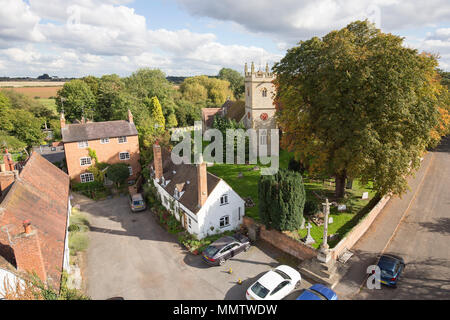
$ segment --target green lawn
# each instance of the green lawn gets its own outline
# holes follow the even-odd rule
[[[329,235],[337,233],[342,237],[356,225],[361,218],[377,203],[376,199],[372,200],[375,194],[370,185],[366,186],[360,185],[358,181],[354,181],[352,190],[347,190],[347,198],[339,203],[347,205],[347,211],[338,213],[336,207],[332,207],[330,213],[334,220],[329,226]],[[258,207],[258,183],[260,176],[260,172],[252,170],[256,165],[239,165],[217,164],[208,168],[208,171],[226,181],[242,198],[251,197],[255,203],[255,207],[251,208],[246,208],[246,215],[259,222]],[[325,181],[311,180],[304,176],[305,187],[307,199],[313,200],[320,204],[324,201],[320,199],[327,196],[331,202],[334,197],[334,181]],[[323,226],[319,227],[312,223],[311,235],[316,242],[313,247],[318,248],[322,241],[323,235]],[[280,150],[280,168],[287,168],[289,161],[293,155],[288,152]],[[290,234],[297,239],[306,236],[308,230],[304,229]],[[363,192],[369,192],[369,200],[363,200],[361,199]],[[331,241],[330,247],[336,245],[338,241]],[[237,178],[241,171],[244,178]]]

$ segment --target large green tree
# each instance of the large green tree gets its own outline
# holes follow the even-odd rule
[[[56,101],[57,105],[57,111],[60,112],[64,109],[66,119],[70,121],[79,120],[84,116],[88,119],[92,119],[94,117],[95,97],[87,83],[82,80],[73,80],[64,84],[63,88],[59,90]]]
[[[430,140],[430,132],[438,123],[439,114],[436,102],[443,88],[435,83],[437,62],[434,57],[403,46],[403,39],[395,35],[383,33],[368,21],[357,21],[340,30],[331,32],[321,39],[314,37],[289,50],[286,55],[274,68],[277,75],[277,115],[280,126],[283,131],[282,143],[284,147],[296,152],[303,161],[310,160],[310,170],[336,177],[336,197],[344,197],[346,178],[358,178],[364,183],[373,181],[374,188],[382,194],[390,192],[400,194],[407,189],[406,177],[410,168],[415,169],[419,166],[421,157]]]
[[[222,68],[219,72],[218,77],[219,79],[228,81],[230,83],[230,87],[233,92],[236,99],[242,98],[245,88],[244,82],[244,78],[240,73],[235,70],[228,68]]]
[[[282,231],[289,231],[298,230],[301,226],[303,222],[303,213],[306,196],[302,177],[299,173],[291,171],[282,168],[276,175],[261,176],[258,186],[259,194],[259,215],[262,221],[267,227]]]
[[[101,77],[98,83],[97,95],[94,120],[99,121],[109,121],[114,118],[115,110],[121,109],[125,102],[124,93],[124,83],[118,75],[113,74],[111,75],[106,75]]]

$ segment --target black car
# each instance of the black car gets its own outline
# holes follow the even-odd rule
[[[222,265],[226,262],[225,261],[235,256],[243,251],[248,251],[250,248],[250,240],[245,236],[241,234],[236,234],[232,236],[225,236],[214,242],[206,248],[203,252],[203,260],[208,264],[217,266]]]

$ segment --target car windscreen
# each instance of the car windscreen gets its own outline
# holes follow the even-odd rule
[[[261,298],[265,298],[269,292],[270,291],[258,282],[256,282],[251,288],[252,292],[254,293]]]
[[[213,246],[208,246],[204,251],[204,252],[207,256],[212,257],[217,253],[219,249],[217,247]]]
[[[273,271],[280,275],[283,279],[290,280],[292,279],[287,275],[287,274],[280,270],[276,269]]]

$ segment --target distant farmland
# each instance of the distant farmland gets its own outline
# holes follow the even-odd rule
[[[20,93],[21,93],[32,98],[38,97],[43,99],[47,99],[51,97],[56,97],[57,95],[57,91],[61,89],[62,85],[58,83],[60,85],[54,86],[50,86],[49,85],[48,81],[46,84],[47,86],[36,86],[34,82],[32,87],[12,87],[6,86],[3,84],[7,82],[0,82],[0,90],[7,90],[14,91]]]

